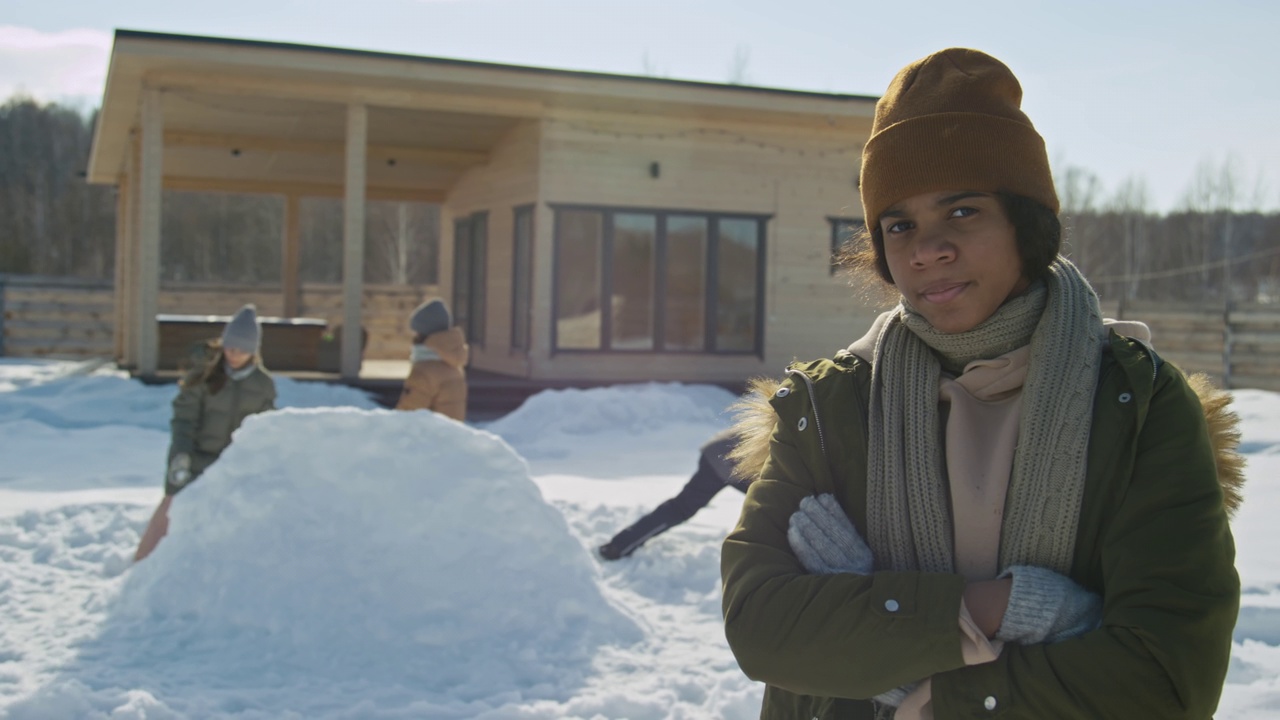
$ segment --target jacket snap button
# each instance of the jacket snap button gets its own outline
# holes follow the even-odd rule
[[[781,387],[775,392],[776,396],[781,398],[790,395],[790,389],[786,387]]]
[[[1118,399],[1120,403],[1128,403],[1132,399],[1132,395],[1127,392],[1119,394]]]
[[[997,706],[997,699],[993,696],[987,696],[984,701],[984,706],[986,710],[991,711],[995,710]]]
[[[900,606],[897,600],[892,599],[888,599],[884,604],[885,609],[889,612],[893,613],[898,611]]]
[[[797,427],[799,431],[804,431],[807,427],[808,424],[807,417],[801,417],[798,422]]]

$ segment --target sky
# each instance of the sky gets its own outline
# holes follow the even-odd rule
[[[677,491],[695,469],[699,443],[726,425],[731,393],[717,387],[660,383],[542,392],[502,419],[464,425],[428,412],[387,412],[357,390],[278,378],[281,410],[249,418],[215,465],[173,501],[169,536],[139,565],[130,560],[161,490],[172,386],[147,386],[108,365],[0,358],[0,586],[0,716],[10,720],[268,720],[381,720],[419,718],[506,720],[747,720],[758,716],[763,687],[742,675],[723,637],[718,570],[720,541],[736,520],[742,494],[725,490],[691,520],[649,541],[627,560],[605,564],[591,549]],[[1244,506],[1233,522],[1244,597],[1218,720],[1262,720],[1280,713],[1280,527],[1274,521],[1280,469],[1280,393],[1239,389],[1233,393],[1248,461]]]
[[[287,42],[535,66],[723,82],[737,74],[750,85],[878,96],[901,66],[949,45],[975,47],[1008,63],[1024,85],[1024,108],[1046,140],[1056,173],[1077,166],[1099,177],[1101,203],[1140,183],[1152,210],[1163,212],[1182,206],[1195,178],[1221,177],[1225,167],[1235,179],[1235,207],[1280,210],[1280,134],[1272,129],[1280,111],[1280,62],[1273,33],[1280,24],[1280,3],[1263,0],[1188,1],[1082,0],[1068,3],[1038,0],[879,2],[840,0],[554,0],[228,0],[217,3],[184,3],[167,0],[47,0],[40,2],[5,1],[0,17],[0,99],[16,92],[93,107],[99,102],[114,28]]]

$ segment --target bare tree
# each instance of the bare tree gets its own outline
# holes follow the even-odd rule
[[[416,284],[435,282],[438,239],[439,214],[437,206],[421,203],[399,202],[373,202],[368,205],[368,236],[370,253],[367,259],[366,281],[401,284]]]
[[[734,55],[729,67],[728,78],[728,83],[735,85],[743,85],[749,82],[748,68],[750,61],[750,47],[743,45],[739,45],[735,47]]]
[[[1092,250],[1099,242],[1097,216],[1097,202],[1102,190],[1098,177],[1090,171],[1074,166],[1066,166],[1055,181],[1059,192],[1061,211],[1066,227],[1066,241],[1069,254],[1087,277],[1093,269],[1089,261],[1095,254]]]
[[[1114,214],[1123,256],[1123,275],[1125,279],[1121,298],[1132,301],[1138,297],[1142,269],[1145,265],[1144,260],[1147,251],[1149,220],[1149,198],[1145,178],[1131,177],[1123,181],[1108,204],[1109,212]]]
[[[1235,235],[1235,214],[1239,208],[1241,187],[1239,161],[1234,155],[1228,155],[1218,167],[1211,161],[1201,161],[1182,201],[1182,207],[1198,219],[1192,239],[1200,248],[1201,267],[1200,272],[1201,287],[1207,296],[1219,296],[1228,302],[1233,297],[1231,268],[1233,257],[1233,242]],[[1214,293],[1211,279],[1215,264],[1221,265],[1221,287]],[[1222,263],[1214,263],[1215,254],[1220,255]]]
[[[659,68],[656,63],[652,60],[648,49],[646,48],[642,54],[641,65],[641,74],[650,77],[666,77],[670,74],[665,70]]]

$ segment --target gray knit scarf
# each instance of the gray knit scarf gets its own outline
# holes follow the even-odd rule
[[[1060,256],[1050,265],[1047,280],[1001,306],[990,318],[968,332],[947,335],[939,332],[904,302],[894,309],[877,339],[873,360],[870,408],[867,508],[868,532],[879,569],[954,573],[953,528],[938,412],[940,373],[944,367],[957,374],[972,360],[996,357],[1030,343],[1031,357],[1022,397],[1022,414],[1001,530],[999,565],[1030,564],[1067,574],[1071,565],[1085,477],[1085,467],[1094,393],[1105,335],[1097,296],[1073,264]]]

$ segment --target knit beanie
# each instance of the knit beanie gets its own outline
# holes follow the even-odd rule
[[[451,316],[443,301],[437,298],[424,302],[413,311],[409,321],[410,329],[415,333],[426,336],[448,329],[451,325]]]
[[[932,54],[901,69],[877,104],[870,138],[864,147],[860,178],[860,190],[866,222],[876,224],[885,210],[899,201],[924,193],[950,190],[989,192],[1003,191],[1029,197],[1058,213],[1059,207],[1044,142],[1020,107],[1023,92],[1017,79],[1002,62],[980,51],[955,47]]]
[[[220,339],[223,347],[233,349],[252,354],[258,352],[261,338],[261,332],[254,304],[247,304],[240,309],[227,324]]]

